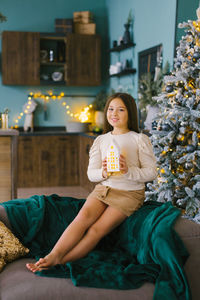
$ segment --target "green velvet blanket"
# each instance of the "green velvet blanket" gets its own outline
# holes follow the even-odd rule
[[[85,286],[112,289],[132,289],[140,287],[145,282],[151,282],[155,284],[154,300],[174,300],[176,299],[187,300],[191,299],[190,289],[183,268],[183,266],[188,256],[188,254],[181,240],[174,230],[173,225],[180,213],[178,209],[173,207],[170,203],[161,204],[157,202],[146,202],[140,209],[127,219],[117,228],[103,239],[93,251],[84,258],[62,266],[56,266],[46,271],[38,272],[40,276],[62,277],[71,278],[72,282],[77,286]],[[37,258],[42,257],[50,251],[63,231],[74,218],[84,203],[84,199],[79,200],[71,197],[62,197],[54,194],[49,196],[33,196],[27,199],[20,199],[2,203],[6,210],[14,232],[25,246],[30,249],[30,256]]]

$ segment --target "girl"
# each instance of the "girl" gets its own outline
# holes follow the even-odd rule
[[[81,258],[87,255],[97,244],[101,239],[119,225],[136,210],[142,206],[145,196],[145,182],[154,180],[157,175],[156,162],[149,138],[145,135],[139,133],[137,113],[137,108],[134,99],[129,95],[125,93],[116,93],[109,98],[106,104],[105,109],[104,134],[96,138],[90,151],[88,174],[90,181],[99,182],[93,191],[88,197],[82,208],[72,223],[68,226],[59,239],[50,253],[45,257],[40,259],[35,264],[27,263],[27,268],[33,272],[39,271],[48,268],[57,264],[64,264]],[[119,160],[120,172],[114,174],[107,172],[107,165],[106,152],[112,140],[120,147],[120,155]]]

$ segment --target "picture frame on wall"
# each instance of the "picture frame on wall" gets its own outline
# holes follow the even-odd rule
[[[159,72],[162,67],[162,48],[163,48],[162,44],[160,44],[153,47],[144,50],[138,53],[138,82],[139,100],[140,102],[141,92],[140,85],[145,79],[147,85],[151,83],[149,81],[152,77],[154,81],[155,79],[159,73]],[[147,130],[148,133],[152,126],[152,120],[153,116],[158,110],[157,106],[152,106],[148,101],[147,103],[149,104],[144,107],[143,106],[139,104],[139,125],[142,130]]]
[[[141,75],[149,72],[154,75],[156,66],[161,66],[162,64],[162,44],[160,44],[155,46],[144,50],[139,52],[138,55],[138,65],[139,63],[138,71],[138,75],[140,79],[141,77]]]

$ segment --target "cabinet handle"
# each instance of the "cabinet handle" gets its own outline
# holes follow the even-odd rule
[[[86,154],[89,154],[90,149],[90,145],[88,143],[86,146]]]

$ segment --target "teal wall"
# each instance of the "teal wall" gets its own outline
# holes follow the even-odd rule
[[[133,67],[138,70],[138,52],[163,43],[163,64],[167,61],[173,66],[174,48],[175,34],[179,34],[175,31],[176,24],[180,22],[196,16],[197,0],[128,0],[101,0],[97,1],[91,0],[75,0],[71,1],[61,0],[45,0],[41,1],[37,0],[19,0],[15,1],[7,0],[0,0],[0,12],[7,16],[8,20],[6,23],[0,23],[0,30],[32,31],[45,32],[50,32],[54,31],[54,20],[57,18],[71,18],[73,15],[73,11],[87,10],[91,10],[94,14],[97,25],[97,33],[101,35],[102,39],[102,61],[103,77],[102,86],[98,87],[50,87],[6,86],[2,85],[0,77],[0,111],[7,107],[11,110],[10,114],[9,125],[13,125],[13,121],[18,115],[22,111],[22,107],[27,100],[28,93],[32,91],[45,93],[51,89],[54,93],[77,94],[82,95],[87,94],[94,95],[104,88],[117,90],[121,89],[131,93],[137,100],[138,73],[132,76],[126,76],[120,79],[114,78],[109,79],[108,73],[109,63],[115,63],[119,57],[114,53],[108,55],[108,50],[112,45],[113,40],[117,40],[124,34],[124,28],[130,9],[132,10],[134,21],[132,29],[132,34],[136,46],[121,53],[120,59],[123,60],[133,58]],[[52,101],[47,105],[48,109],[48,120],[44,121],[42,100],[37,100],[38,106],[35,116],[35,126],[65,126],[67,119],[65,111],[61,105],[57,102]],[[79,98],[65,98],[71,107],[72,111],[76,111],[77,107],[81,107],[91,102],[92,98],[81,97]],[[176,9],[177,1],[178,1],[177,22],[176,21]],[[23,119],[18,125],[23,126]],[[0,45],[0,55],[1,53],[1,43]]]
[[[197,19],[196,10],[199,6],[199,0],[189,0],[191,1],[185,0],[177,0],[177,17],[176,36],[176,45],[178,44],[181,39],[182,35],[184,35],[184,29],[182,29],[178,28],[178,24],[183,22],[187,22],[189,20],[195,20]]]
[[[118,40],[120,36],[122,36],[124,32],[124,28],[123,26],[127,19],[130,8],[132,11],[134,20],[133,25],[133,36],[136,46],[132,49],[123,51],[120,58],[123,61],[126,57],[129,58],[133,57],[133,65],[138,71],[138,54],[139,52],[159,44],[163,44],[163,57],[164,63],[168,60],[172,67],[173,63],[173,57],[175,33],[176,9],[176,0],[150,0],[152,1],[144,0],[108,0],[106,1],[108,8],[108,17],[110,46],[112,46],[112,40]],[[120,79],[116,78],[111,78],[110,87],[115,90],[122,89],[131,93],[137,99],[138,72],[133,76],[127,76]],[[111,63],[115,63],[118,57],[113,53],[111,56]]]
[[[54,20],[57,18],[73,18],[73,11],[90,10],[94,13],[94,18],[97,25],[97,32],[102,38],[102,49],[108,48],[107,47],[107,12],[105,2],[104,0],[99,1],[89,0],[74,0],[70,1],[62,0],[19,0],[15,1],[9,0],[0,0],[0,12],[7,17],[7,22],[3,23],[0,23],[0,30],[28,31],[41,32],[54,32]],[[102,81],[102,86],[96,87],[68,87],[40,86],[36,87],[22,86],[8,86],[2,85],[1,72],[0,73],[0,111],[7,107],[10,109],[9,120],[9,126],[13,125],[16,118],[22,110],[24,103],[27,102],[27,96],[31,91],[45,94],[50,90],[52,90],[54,94],[62,92],[66,94],[90,95],[94,95],[105,86],[105,80]],[[43,105],[43,100],[37,100],[38,105],[35,115],[35,126],[65,126],[68,116],[66,115],[66,111],[60,103],[51,100],[47,105],[48,117],[46,121],[44,120]],[[72,111],[76,112],[77,106],[82,107],[91,102],[92,98],[81,97],[79,98],[66,98],[67,102],[70,106]],[[102,59],[103,73],[105,73],[106,65],[106,53],[102,50]],[[24,121],[23,119],[19,122],[19,126],[23,126]],[[1,43],[0,45],[0,55],[1,53]]]

